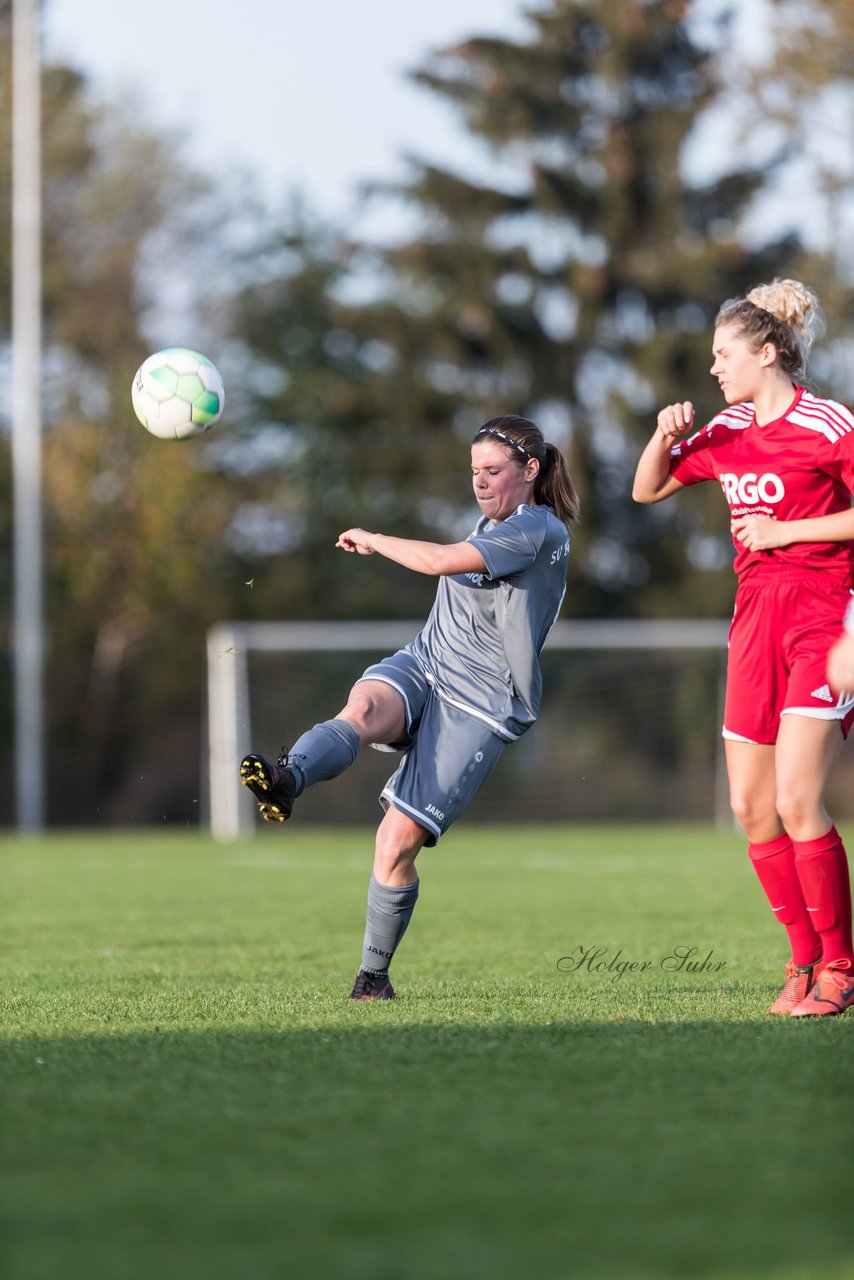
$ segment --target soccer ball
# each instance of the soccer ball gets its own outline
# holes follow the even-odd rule
[[[177,347],[165,349],[149,356],[142,364],[134,376],[131,393],[133,408],[140,422],[154,436],[165,439],[184,439],[206,432],[219,418],[223,410],[225,397],[222,379],[216,367],[203,355],[190,349]]]

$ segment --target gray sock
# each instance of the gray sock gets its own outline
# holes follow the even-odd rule
[[[292,769],[297,781],[297,795],[315,783],[331,779],[343,772],[354,762],[360,747],[358,731],[348,722],[341,719],[332,719],[316,725],[301,736],[288,752],[288,764]]]
[[[419,881],[403,887],[393,887],[380,884],[372,873],[368,893],[367,916],[361,963],[361,968],[377,973],[386,973],[396,949],[404,934],[411,918],[418,897]]]

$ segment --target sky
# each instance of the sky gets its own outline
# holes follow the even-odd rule
[[[393,237],[413,216],[399,204],[357,205],[360,183],[406,177],[406,152],[488,180],[501,175],[495,158],[466,131],[463,120],[438,95],[412,84],[405,75],[435,50],[473,35],[496,34],[516,40],[529,38],[533,28],[524,15],[538,0],[360,0],[56,0],[42,0],[44,51],[48,58],[67,60],[85,72],[95,95],[106,101],[131,101],[144,122],[175,135],[189,164],[227,180],[236,169],[250,172],[272,206],[299,190],[310,209],[362,239]],[[782,139],[766,128],[744,136],[743,125],[752,110],[748,87],[769,55],[770,0],[742,0],[727,57],[742,67],[730,90],[709,114],[682,158],[688,180],[705,181],[731,166],[734,154],[761,166]],[[760,241],[799,223],[809,244],[820,248],[854,225],[854,200],[831,227],[811,214],[816,165],[850,169],[850,87],[847,95],[821,102],[818,117],[802,122],[809,133],[811,162],[790,165],[744,223],[746,239]],[[694,14],[714,15],[725,0],[698,0]]]
[[[465,166],[473,146],[456,114],[434,94],[410,84],[405,75],[431,51],[475,34],[497,34],[519,39],[529,30],[520,0],[431,0],[426,5],[404,0],[147,0],[44,0],[43,47],[46,58],[66,60],[85,72],[97,97],[109,101],[134,100],[144,120],[178,134],[189,160],[205,171],[226,175],[234,166],[252,171],[266,197],[274,202],[298,188],[318,213],[337,220],[353,209],[359,182],[402,177],[405,151]]]

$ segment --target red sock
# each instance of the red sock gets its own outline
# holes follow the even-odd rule
[[[822,942],[813,923],[813,918],[808,911],[795,863],[795,853],[792,842],[787,834],[783,834],[769,841],[749,844],[748,852],[760,882],[775,916],[786,928],[792,950],[792,958],[795,964],[805,966],[814,963],[822,955]]]
[[[809,841],[792,842],[795,853],[795,864],[804,899],[812,921],[822,940],[822,957],[824,961],[846,959],[854,965],[854,949],[852,945],[852,907],[848,863],[843,843],[835,827],[831,827],[823,836]]]

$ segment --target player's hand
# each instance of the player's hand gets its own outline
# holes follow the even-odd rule
[[[826,672],[828,681],[832,688],[838,692],[854,690],[854,634],[846,632],[834,645],[829,652]]]
[[[360,528],[352,528],[340,534],[335,546],[349,552],[353,552],[363,555],[373,554],[374,550],[369,541],[373,535],[367,531]]]
[[[731,521],[731,534],[750,551],[768,550],[788,545],[787,522],[763,515],[755,514],[736,518]]]
[[[694,408],[692,402],[686,401],[666,406],[659,413],[657,419],[657,431],[663,442],[670,444],[674,443],[693,427],[694,415]]]

